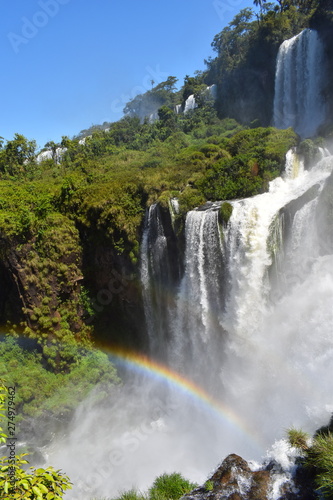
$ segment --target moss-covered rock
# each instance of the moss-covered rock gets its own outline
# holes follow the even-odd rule
[[[226,225],[228,222],[232,214],[233,209],[232,205],[228,202],[223,202],[225,203],[222,203],[220,208],[219,211],[219,222]]]

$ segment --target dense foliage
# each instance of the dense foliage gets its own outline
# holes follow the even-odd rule
[[[300,465],[306,469],[309,476],[313,475],[319,497],[329,499],[333,498],[333,445],[332,420],[329,426],[323,428],[317,431],[312,440],[309,435],[303,431],[298,429],[289,429],[288,436],[290,444],[300,450],[301,456]]]
[[[0,443],[7,443],[6,449],[10,450],[7,456],[0,457],[0,499],[6,500],[10,499],[15,500],[61,500],[65,491],[72,488],[69,478],[60,471],[51,467],[34,469],[33,467],[26,469],[28,462],[25,458],[27,454],[15,455],[15,440],[11,439],[4,428],[0,425]],[[11,418],[11,414],[16,414],[16,406],[8,404],[12,402],[8,396],[8,389],[1,380],[0,389],[0,416],[2,426],[6,420]],[[4,414],[7,408],[8,415]]]
[[[95,397],[99,400],[108,394],[111,386],[119,383],[115,368],[109,361],[107,355],[96,349],[89,351],[76,347],[76,363],[68,373],[57,374],[47,369],[41,353],[31,348],[27,349],[20,346],[18,340],[9,337],[0,343],[0,378],[6,378],[10,384],[16,387],[16,400],[17,422],[28,417],[38,417],[50,414],[68,417],[78,405],[92,390],[97,388]]]

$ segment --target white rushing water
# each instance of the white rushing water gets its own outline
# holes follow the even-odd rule
[[[321,255],[322,243],[318,234],[316,210],[325,181],[332,170],[333,158],[329,157],[322,160],[310,171],[306,171],[297,164],[298,176],[291,169],[284,179],[279,178],[272,182],[268,193],[235,203],[227,234],[230,250],[231,285],[224,325],[230,335],[226,347],[227,355],[222,370],[222,379],[226,389],[225,396],[239,412],[245,411],[248,418],[259,425],[263,435],[272,435],[274,427],[286,428],[292,424],[313,429],[320,424],[320,418],[328,421],[332,410],[329,385],[324,383],[333,368],[333,339],[331,335],[333,324],[333,249],[326,255]],[[274,253],[271,248],[279,243],[282,247],[274,251],[282,253],[276,281],[269,278]],[[288,216],[290,228],[282,228],[282,242],[274,239],[272,228],[282,224]],[[306,195],[310,198],[311,189],[316,189],[317,195],[312,199],[307,200]]]
[[[190,95],[186,100],[185,102],[184,111],[185,114],[190,111],[195,109],[197,106],[194,95]]]
[[[279,128],[293,127],[302,137],[309,137],[314,135],[320,125],[324,122],[326,115],[326,109],[324,99],[322,94],[325,81],[324,49],[316,31],[305,28],[301,33],[290,39],[283,42],[279,50],[276,69],[273,125]]]
[[[210,86],[207,86],[205,90],[201,92],[201,98],[207,101],[205,103],[215,101],[217,97],[217,88],[216,84],[214,84]],[[184,111],[185,115],[188,112],[193,110],[198,107],[198,105],[195,99],[195,96],[192,94],[186,99],[184,107]],[[176,113],[178,114],[180,111],[181,107],[176,106]]]

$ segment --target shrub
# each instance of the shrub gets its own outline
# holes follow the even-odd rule
[[[209,480],[207,480],[204,485],[204,486],[207,491],[212,491],[214,487],[214,485],[213,481]]]
[[[193,209],[201,205],[205,202],[205,199],[203,195],[196,189],[190,188],[192,187],[187,186],[181,194],[180,193],[179,200],[180,212],[183,214],[187,213],[188,211]]]
[[[329,432],[326,434],[320,434],[315,437],[312,445],[307,451],[306,465],[314,468],[315,472],[315,481],[318,488],[325,498],[333,498],[333,434]]]
[[[171,474],[164,474],[156,478],[153,484],[149,490],[149,500],[178,500],[180,497],[194,489],[197,485],[185,479],[181,474],[177,473],[173,473]]]
[[[232,214],[233,208],[231,204],[227,202],[223,202],[219,210],[219,219],[221,223],[227,224]]]
[[[152,485],[149,489],[147,493],[142,493],[132,489],[123,493],[118,497],[117,497],[112,500],[177,500],[182,496],[197,487],[198,485],[187,480],[181,474],[177,473],[166,474],[165,473],[155,479]]]
[[[291,446],[292,446],[304,451],[308,450],[309,446],[309,439],[310,439],[309,435],[305,432],[301,430],[293,428],[292,428],[287,431],[288,440]]]
[[[147,500],[147,497],[139,492],[138,492],[133,489],[122,493],[121,494],[121,495],[115,499],[113,500]]]
[[[287,431],[289,443],[299,449],[302,453],[303,458],[301,463],[314,474],[315,484],[317,487],[321,498],[333,499],[333,434],[328,430],[317,432],[311,443],[308,434],[301,430],[293,428]]]
[[[57,499],[62,500],[65,490],[71,489],[71,484],[69,478],[61,472],[52,467],[35,469],[31,467],[25,471],[24,467],[29,463],[25,458],[26,454],[14,455],[10,454],[10,458],[4,456],[0,458],[0,498],[4,500],[7,499],[18,500],[23,499],[30,500]],[[8,390],[2,381],[0,383],[0,420],[5,418],[4,413]],[[0,443],[5,443],[8,437],[0,425]]]

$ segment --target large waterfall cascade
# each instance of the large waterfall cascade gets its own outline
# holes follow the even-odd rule
[[[323,93],[325,81],[325,66],[323,45],[316,31],[305,29],[299,34],[288,40],[284,41],[280,47],[277,59],[275,83],[274,112],[273,122],[276,127],[281,128],[293,127],[302,137],[309,137],[314,135],[319,127],[326,119],[326,108]]]
[[[294,150],[287,152],[285,174],[271,182],[268,192],[247,199],[231,201],[233,209],[228,224],[219,220],[220,201],[187,213],[184,240],[180,246],[174,231],[178,210],[177,200],[171,200],[169,213],[154,204],[147,212],[141,246],[141,282],[151,357],[164,365],[137,362],[127,364],[128,381],[111,395],[109,404],[100,409],[89,398],[77,412],[69,434],[45,450],[48,462],[66,471],[76,486],[65,498],[88,500],[94,497],[110,497],[133,487],[144,491],[158,474],[178,471],[194,481],[203,482],[228,453],[237,453],[248,459],[260,460],[273,445],[269,458],[288,453],[288,445],[282,440],[286,429],[293,426],[311,432],[328,423],[333,411],[330,374],[333,370],[333,230],[331,221],[333,178],[333,157],[326,149],[318,150],[318,160],[308,169]],[[320,43],[315,32],[306,31],[281,45],[276,74],[275,123],[279,127],[294,126],[301,135],[310,136],[325,117],[320,94],[321,55]],[[278,483],[272,489],[271,500],[281,497]],[[288,470],[294,462],[287,457],[281,464]]]
[[[304,169],[303,163],[293,150],[287,153],[285,175],[271,182],[269,192],[247,199],[232,202],[233,212],[227,227],[222,227],[218,219],[218,203],[208,209],[189,212],[186,221],[185,273],[174,293],[177,299],[171,304],[164,299],[162,289],[160,299],[170,321],[162,325],[169,340],[165,348],[171,365],[194,379],[216,396],[233,401],[232,405],[241,406],[248,416],[252,407],[254,421],[261,421],[256,414],[258,405],[264,392],[267,396],[266,403],[285,424],[297,416],[299,408],[293,415],[293,401],[297,400],[298,384],[305,381],[294,379],[295,394],[289,388],[290,381],[279,375],[280,365],[271,361],[277,360],[285,365],[288,355],[301,355],[297,364],[307,370],[302,358],[311,356],[311,351],[306,353],[306,343],[314,344],[308,325],[300,325],[296,317],[293,325],[287,324],[288,334],[275,353],[268,354],[277,339],[270,332],[281,331],[278,335],[281,341],[283,325],[288,315],[288,308],[277,322],[269,326],[271,319],[285,303],[290,293],[289,301],[298,300],[291,294],[312,276],[315,266],[329,266],[329,260],[321,256],[321,246],[316,229],[316,215],[321,192],[332,169],[332,156],[325,157],[309,171]],[[273,408],[275,397],[269,394],[277,384],[281,386],[286,383],[284,395],[290,406]],[[322,328],[327,332],[318,338],[318,349],[330,346],[329,329],[333,324],[328,309],[327,314],[328,324]],[[297,335],[303,336],[304,350],[293,353],[291,348]],[[151,305],[147,310],[147,325],[153,340],[157,330],[151,327]],[[310,414],[311,396],[304,411]],[[292,218],[289,227],[285,227],[288,216]],[[147,259],[143,246],[142,263]],[[162,316],[158,310],[155,321]],[[268,424],[268,438],[272,430]],[[319,303],[315,313],[322,309]],[[259,427],[266,428],[263,421]],[[165,268],[160,261],[160,270]],[[311,371],[315,367],[311,360]],[[238,398],[243,392],[245,398]],[[288,365],[288,370],[296,368]],[[159,236],[155,240],[158,246]],[[310,338],[306,338],[307,330]]]
[[[185,233],[186,244],[183,267],[172,276],[169,257],[175,253],[171,239],[172,216],[167,222],[156,204],[147,212],[141,250],[141,275],[151,354],[169,366],[163,373],[177,373],[191,389],[190,395],[165,379],[129,368],[130,381],[119,391],[111,396],[109,405],[102,410],[88,400],[77,413],[70,434],[47,451],[49,462],[65,470],[77,487],[65,497],[85,499],[114,495],[126,488],[147,488],[158,474],[177,471],[198,482],[203,481],[228,453],[237,453],[248,459],[261,460],[276,439],[284,438],[285,429],[292,426],[300,427],[310,432],[327,423],[333,410],[330,374],[333,369],[333,268],[332,227],[324,228],[327,212],[327,190],[332,188],[333,157],[323,150],[319,154],[324,157],[308,171],[294,151],[287,153],[285,175],[271,182],[269,192],[243,200],[232,201],[233,212],[227,225],[220,224],[218,214],[220,203],[187,213]],[[177,213],[177,201],[173,200],[171,205]],[[279,488],[271,499],[279,498]],[[275,445],[273,454],[282,447]]]

